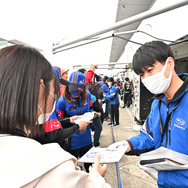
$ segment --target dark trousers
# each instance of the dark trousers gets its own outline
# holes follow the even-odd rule
[[[103,124],[104,120],[104,114],[102,110],[101,112],[101,117],[100,115],[101,124]]]
[[[119,104],[114,104],[116,105],[111,105],[111,121],[113,125],[114,123],[114,115],[115,117],[116,124],[119,124]]]
[[[106,107],[105,112],[103,117],[106,118],[108,117],[109,110],[110,100],[106,98],[105,99],[104,103],[106,103]]]
[[[130,92],[129,99],[129,103],[130,105],[128,106],[132,105],[132,96]]]
[[[92,148],[92,144],[88,145],[84,147],[74,150],[71,150],[70,153],[76,157],[76,158],[81,157],[88,151]],[[88,171],[89,173],[89,166],[93,165],[91,164],[93,163],[84,163],[84,167],[87,173]]]
[[[94,146],[96,147],[100,145],[100,142],[99,141],[102,129],[102,125],[100,117],[95,117],[97,118],[94,118],[92,123],[92,127],[94,127]]]
[[[131,101],[130,101],[131,93],[124,93],[124,106],[127,106],[128,107],[130,106]],[[132,99],[131,100],[132,100]]]

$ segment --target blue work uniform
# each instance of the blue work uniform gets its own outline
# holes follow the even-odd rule
[[[152,104],[150,113],[144,124],[142,129],[139,135],[127,140],[131,143],[133,150],[132,154],[138,155],[147,151],[159,148],[161,146],[165,147],[180,153],[188,155],[188,74],[182,74],[178,76],[185,82],[183,84],[175,94],[172,100],[168,104],[164,94],[158,95],[156,97]],[[169,187],[167,188],[173,187],[180,188],[184,187],[188,187],[188,170],[176,170],[172,171],[159,171],[158,176],[158,186],[162,188]],[[166,132],[164,128],[166,119],[170,119],[166,124]]]
[[[72,102],[71,103],[69,102],[62,96],[58,99],[56,105],[56,109],[52,114],[49,119],[48,122],[45,123],[45,131],[49,133],[49,131],[53,131],[57,129],[61,129],[63,125],[61,127],[60,121],[59,123],[60,118],[69,117],[76,115],[80,115],[90,111],[90,107],[92,106],[92,103],[90,94],[88,94],[87,99],[84,105],[82,107],[81,104],[82,100],[81,96],[79,99],[79,104],[75,103],[74,99],[71,97],[70,97]],[[72,135],[71,140],[71,150],[75,150],[76,149],[81,148],[90,144],[92,144],[91,134],[90,129],[90,125],[88,125],[85,132],[78,131]]]
[[[117,88],[113,85],[110,87],[109,86],[109,91],[107,95],[105,95],[105,98],[111,99],[110,100],[111,105],[119,104],[119,96]]]

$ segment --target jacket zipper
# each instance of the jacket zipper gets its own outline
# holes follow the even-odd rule
[[[171,120],[170,118],[169,125],[169,145],[171,145]]]

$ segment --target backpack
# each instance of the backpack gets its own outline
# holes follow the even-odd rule
[[[95,85],[93,89],[92,89],[91,85],[89,86],[88,87],[88,88],[92,95],[94,95],[96,98],[96,100],[93,104],[93,109],[98,112],[100,112],[102,109],[102,101],[99,105],[98,99],[102,100],[103,98],[104,89],[99,83],[95,83]]]

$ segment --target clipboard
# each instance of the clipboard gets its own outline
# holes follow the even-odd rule
[[[163,171],[180,170],[187,170],[188,168],[188,155],[183,154],[164,147],[161,147],[157,149],[140,155],[140,165],[148,167],[153,168],[159,171]]]
[[[163,162],[169,162],[173,163],[177,165],[185,165],[183,164],[178,162],[171,159],[165,158],[159,158],[157,159],[143,160],[140,161],[140,164],[143,165],[151,164]]]

